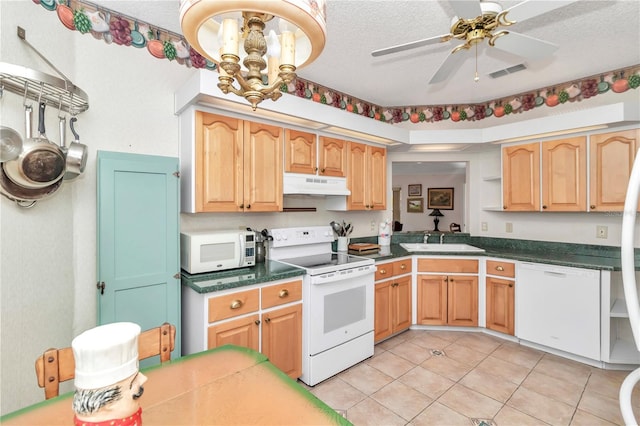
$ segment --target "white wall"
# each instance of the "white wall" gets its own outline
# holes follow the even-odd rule
[[[56,74],[16,36],[16,25],[25,28],[30,42],[89,96],[90,109],[79,116],[77,128],[81,141],[90,146],[86,174],[73,183],[65,183],[57,194],[28,210],[22,209],[2,196],[0,202],[0,375],[0,415],[43,399],[43,391],[37,387],[33,367],[35,358],[47,348],[69,346],[73,337],[96,324],[96,152],[104,150],[178,157],[178,119],[173,113],[173,94],[195,71],[166,60],[154,59],[146,50],[107,44],[92,37],[67,30],[55,15],[29,0],[1,0],[0,5],[0,54],[2,61]],[[479,154],[423,154],[425,160],[469,161],[467,215],[464,221],[472,234],[571,242],[618,245],[618,217],[588,214],[562,215],[495,213],[480,211],[480,182],[483,160]],[[317,206],[318,213],[226,214],[182,215],[180,224],[184,229],[250,226],[257,229],[290,226],[328,224],[330,220],[347,220],[355,225],[353,237],[376,235],[378,221],[391,218],[391,173],[388,173],[388,210],[383,212],[324,212],[322,198],[308,197],[286,199],[289,206]],[[21,97],[6,91],[0,102],[2,125],[13,127],[22,133],[23,113]],[[595,223],[609,225],[609,240],[595,240]],[[390,154],[388,160],[389,171],[394,158],[404,161],[418,161],[416,154]],[[56,114],[49,114],[47,124],[53,140],[57,124]],[[503,232],[505,221],[513,221],[514,232],[508,235]],[[489,233],[479,232],[481,220],[489,223]],[[63,391],[72,390],[72,382],[61,387]]]

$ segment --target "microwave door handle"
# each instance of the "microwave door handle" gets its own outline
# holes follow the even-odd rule
[[[245,260],[246,248],[246,237],[242,234],[240,234],[239,237],[240,249],[240,253],[239,266],[244,264]]]

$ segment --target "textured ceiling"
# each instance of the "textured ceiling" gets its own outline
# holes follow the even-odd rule
[[[514,25],[510,30],[560,45],[553,57],[527,63],[520,57],[502,52],[483,43],[478,51],[479,83],[473,81],[475,63],[473,50],[458,52],[466,57],[461,66],[444,82],[433,85],[426,84],[458,41],[452,41],[376,58],[370,56],[373,50],[448,33],[454,13],[449,0],[376,1],[354,0],[327,0],[327,41],[325,49],[317,61],[297,73],[303,78],[382,106],[399,106],[479,103],[576,79],[640,64],[640,1],[583,0]],[[181,34],[178,1],[125,1],[104,0],[96,2],[111,9]],[[527,70],[493,80],[486,74],[525,62]],[[499,1],[504,10],[520,1]]]

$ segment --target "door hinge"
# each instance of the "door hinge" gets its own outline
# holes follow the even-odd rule
[[[104,294],[104,290],[106,286],[104,282],[102,281],[97,283],[97,289],[99,289],[102,295]]]
[[[175,279],[180,279],[181,277],[180,273],[176,273],[173,277]]]
[[[181,172],[177,171],[173,173],[174,176],[178,178],[180,178],[180,173]]]

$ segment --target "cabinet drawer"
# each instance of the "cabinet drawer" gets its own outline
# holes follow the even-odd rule
[[[466,259],[418,259],[418,272],[433,272],[456,273],[478,273],[478,260]]]
[[[394,262],[389,262],[387,263],[375,265],[377,266],[375,274],[375,281],[379,281],[380,280],[389,278],[393,276],[394,274]]]
[[[264,309],[299,300],[302,298],[302,280],[297,280],[295,281],[287,282],[262,288],[262,308]]]
[[[243,291],[222,296],[209,298],[208,322],[212,322],[256,311],[259,309],[259,289],[256,288],[251,290]]]
[[[515,278],[515,264],[511,262],[498,261],[492,260],[486,260],[486,272],[488,275],[492,275]]]
[[[405,260],[400,260],[393,262],[393,274],[396,275],[400,275],[410,273],[412,269],[412,260],[410,259],[403,259]]]

